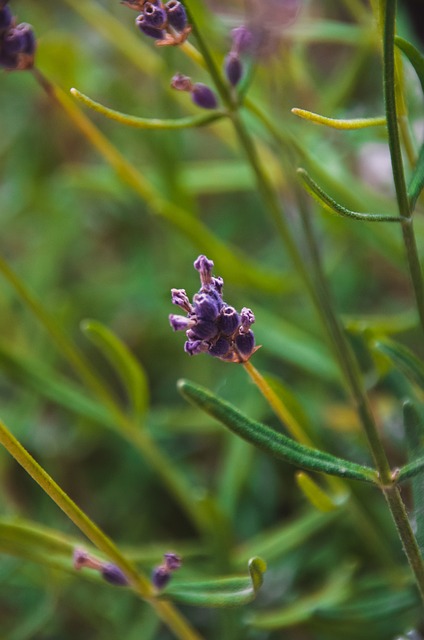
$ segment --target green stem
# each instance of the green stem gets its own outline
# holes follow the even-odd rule
[[[396,78],[394,41],[397,0],[380,0],[380,7],[383,29],[383,40],[384,92],[387,126],[393,175],[399,212],[400,216],[404,218],[402,222],[402,230],[410,275],[414,291],[422,329],[424,332],[424,283],[418,253],[406,183],[401,149],[396,98]]]
[[[137,571],[133,564],[129,562],[116,546],[101,530],[71,499],[41,466],[34,459],[11,433],[1,420],[0,423],[0,443],[68,517],[93,544],[107,555],[124,573],[130,581],[135,591],[145,600],[151,604],[157,613],[179,640],[202,640],[200,636],[171,604],[156,599],[150,582],[145,575]]]

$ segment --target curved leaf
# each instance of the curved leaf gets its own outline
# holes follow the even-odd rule
[[[374,126],[384,126],[386,123],[386,118],[384,117],[365,118],[355,119],[336,119],[327,117],[299,108],[292,108],[290,112],[299,117],[310,121],[319,124],[333,128],[343,130],[350,130],[361,129]]]
[[[424,57],[416,48],[413,44],[401,37],[395,35],[395,45],[405,54],[412,65],[416,73],[421,84],[422,89],[424,94]]]
[[[400,216],[394,216],[382,214],[363,213],[350,210],[344,207],[337,202],[326,193],[322,189],[309,175],[303,168],[299,168],[297,172],[303,183],[306,189],[315,200],[319,202],[319,204],[327,210],[343,217],[370,222],[383,222],[400,223],[404,219]]]
[[[177,119],[166,119],[144,118],[129,115],[109,108],[91,99],[73,87],[70,91],[75,98],[90,108],[108,118],[116,121],[128,126],[141,129],[160,130],[180,129],[204,126],[213,122],[225,116],[225,112],[221,111],[214,111],[204,114]]]
[[[373,469],[345,460],[324,452],[300,444],[263,424],[252,420],[243,415],[232,405],[222,400],[207,390],[186,380],[179,380],[178,387],[180,392],[185,398],[213,416],[234,432],[257,447],[276,457],[306,469],[337,476],[355,479],[372,483],[377,482],[377,474]]]
[[[405,346],[388,339],[381,339],[373,344],[375,349],[384,354],[391,360],[393,364],[403,372],[409,380],[424,390],[424,364]]]
[[[424,423],[423,419],[414,403],[408,400],[404,403],[403,410],[404,427],[407,444],[408,456],[409,464],[418,463],[423,450],[424,440]],[[412,482],[413,512],[415,523],[415,536],[422,554],[424,550],[424,477],[422,473],[413,478]],[[405,472],[405,466],[401,471]]]
[[[413,210],[418,199],[424,187],[424,145],[422,145],[419,156],[412,175],[410,182],[408,186],[408,194],[410,205],[411,210]]]
[[[108,360],[118,374],[123,383],[131,403],[134,415],[139,417],[145,414],[148,406],[148,401],[149,395],[147,377],[140,364],[127,347],[113,332],[98,321],[88,319],[81,322],[81,329],[90,341],[97,346],[97,347]]]
[[[194,606],[211,607],[231,607],[244,605],[254,600],[257,592],[263,583],[263,575],[267,569],[265,561],[258,557],[254,557],[248,561],[249,577],[231,577],[189,582],[174,582],[161,593],[160,597],[171,598],[173,601]]]

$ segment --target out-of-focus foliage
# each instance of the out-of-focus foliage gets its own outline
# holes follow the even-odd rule
[[[313,476],[338,507],[322,514],[309,503],[296,482],[294,469],[245,443],[178,395],[177,380],[184,377],[209,389],[251,418],[280,429],[277,420],[241,367],[202,355],[191,358],[183,352],[183,339],[169,328],[171,287],[198,288],[192,260],[211,247],[210,237],[184,233],[178,215],[162,215],[162,199],[209,229],[229,253],[213,254],[216,275],[225,275],[225,295],[237,309],[248,306],[256,312],[255,336],[262,346],[253,359],[323,450],[365,468],[373,464],[330,346],[260,196],[253,173],[227,120],[196,129],[160,131],[131,129],[81,108],[159,195],[145,199],[120,178],[28,72],[0,74],[0,255],[96,370],[111,401],[121,409],[121,423],[90,386],[6,277],[0,276],[0,415],[23,445],[72,498],[148,574],[170,548],[184,556],[184,566],[168,593],[183,603],[181,610],[205,638],[267,640],[288,639],[335,640],[341,637],[390,640],[424,624],[418,596],[383,497],[375,487],[350,480],[343,489]],[[268,56],[257,59],[248,97],[265,110],[280,136],[272,135],[250,109],[242,115],[258,146],[260,158],[279,196],[308,270],[314,270],[300,222],[295,171],[300,163],[330,196],[350,210],[397,215],[385,128],[377,127],[345,132],[316,126],[290,114],[296,106],[340,119],[383,116],[380,38],[368,1],[305,0],[294,23],[273,27]],[[149,606],[128,590],[120,590],[72,569],[72,547],[86,540],[3,449],[0,453],[0,635],[3,640],[137,639],[166,640],[172,636]],[[299,199],[313,227],[334,298],[359,361],[389,458],[395,468],[408,460],[401,403],[408,397],[422,414],[422,348],[398,225],[369,224],[328,215],[303,192]],[[195,64],[184,48],[157,48],[134,28],[134,14],[116,0],[10,0],[18,19],[32,24],[38,37],[37,68],[68,93],[72,86],[112,109],[146,118],[181,118],[199,114],[188,96],[170,90],[170,78],[178,71],[210,84],[207,72]],[[188,608],[178,580],[210,594],[216,577],[229,576],[229,595],[250,589],[242,604],[256,595],[247,572],[247,562],[258,555],[269,565],[255,603],[233,609]],[[229,30],[246,19],[241,2],[202,2],[195,8],[200,30],[220,63],[229,49]],[[412,65],[402,59],[412,141],[418,152],[423,137],[423,97]],[[190,489],[185,510],[172,490],[173,478],[158,473],[143,444],[144,433],[164,452]],[[415,176],[416,230],[419,247],[424,246],[423,206]],[[409,17],[399,6],[398,34],[415,42]],[[413,509],[408,488],[403,492],[408,508]]]

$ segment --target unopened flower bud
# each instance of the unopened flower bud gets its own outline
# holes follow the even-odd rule
[[[25,70],[33,67],[36,45],[36,41],[32,26],[26,23],[22,23],[13,28],[8,29],[0,42],[0,66],[10,70]]]
[[[153,570],[151,579],[152,583],[156,589],[161,590],[167,585],[171,578],[171,574],[169,570],[166,566],[160,565]]]
[[[165,31],[159,28],[151,26],[146,20],[144,14],[140,14],[136,19],[136,26],[147,36],[153,38],[157,40],[162,40],[166,35]]]
[[[206,85],[202,83],[197,83],[193,85],[191,93],[192,97],[192,101],[198,106],[205,109],[213,109],[217,108],[218,104],[216,96],[212,89]]]
[[[164,560],[165,564],[170,571],[172,571],[176,570],[180,568],[182,564],[182,560],[180,556],[178,554],[171,552],[169,552],[164,554]]]
[[[196,323],[192,328],[187,331],[187,336],[189,340],[209,340],[215,337],[218,333],[218,329],[215,323],[211,321],[199,319]]]
[[[223,334],[228,335],[232,335],[239,325],[240,322],[238,314],[234,307],[226,306],[221,311],[220,316],[218,320],[218,325],[219,329]]]
[[[179,32],[182,32],[187,26],[187,18],[186,11],[182,3],[177,0],[170,0],[166,3],[165,8],[169,25]]]
[[[208,353],[214,357],[223,358],[229,352],[230,348],[230,342],[227,338],[223,337],[219,337],[217,341],[213,345],[209,347]]]
[[[243,65],[237,53],[231,52],[226,56],[224,63],[224,71],[227,78],[230,84],[235,87],[239,82],[243,74]]]
[[[253,353],[255,346],[255,340],[253,332],[250,330],[246,333],[241,333],[236,337],[235,342],[236,347],[241,356],[248,358]]]
[[[207,351],[209,347],[207,343],[201,340],[187,340],[184,345],[184,351],[189,355],[193,356]]]
[[[194,268],[199,272],[202,284],[203,285],[208,284],[211,282],[214,263],[213,261],[208,259],[205,255],[199,255],[197,259],[193,263]]]
[[[251,49],[253,41],[253,34],[247,27],[242,25],[242,26],[235,28],[231,31],[232,41],[232,46],[231,50],[233,53],[240,54],[248,52]]]
[[[128,586],[129,582],[125,575],[119,567],[110,563],[108,563],[103,565],[100,572],[103,578],[108,582],[116,586]]]
[[[165,28],[167,20],[167,15],[165,11],[162,7],[151,2],[146,2],[143,8],[143,12],[144,22],[145,25],[157,29],[162,30]]]

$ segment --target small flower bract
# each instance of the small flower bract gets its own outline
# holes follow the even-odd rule
[[[239,314],[235,308],[227,304],[222,297],[223,282],[222,278],[213,276],[212,271],[215,264],[205,256],[201,254],[194,263],[194,267],[200,274],[201,286],[199,290],[193,297],[191,304],[184,289],[172,289],[172,302],[186,312],[186,316],[170,314],[169,319],[171,326],[175,331],[182,330],[186,331],[187,340],[184,346],[185,351],[190,355],[205,353],[225,361],[239,363],[247,361],[259,347],[255,347],[255,339],[251,327],[255,320],[253,312],[247,308],[243,308]]]

